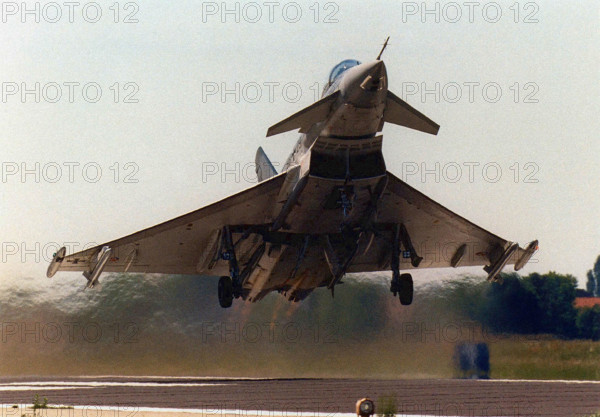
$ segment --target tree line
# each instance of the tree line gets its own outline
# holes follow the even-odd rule
[[[596,296],[596,297],[600,296],[600,256],[598,256],[593,268],[587,272],[587,277],[586,288],[588,293],[592,296]]]
[[[524,277],[520,277],[516,274],[509,274],[504,276],[504,281],[502,285],[495,283],[489,286],[478,309],[475,310],[472,318],[478,321],[491,330],[498,332],[525,334],[552,334],[565,338],[580,338],[600,340],[600,305],[589,308],[578,309],[574,306],[577,284],[575,277],[568,275],[562,275],[555,272],[550,272],[545,274],[533,273]]]

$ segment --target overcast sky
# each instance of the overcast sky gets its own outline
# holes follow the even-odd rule
[[[388,169],[427,195],[492,232],[523,245],[537,238],[541,249],[525,271],[573,273],[583,286],[586,272],[600,253],[599,178],[599,2],[437,2],[365,1],[331,2],[300,2],[84,2],[71,6],[58,2],[21,3],[3,2],[0,45],[2,94],[0,105],[0,151],[2,166],[0,201],[1,279],[6,282],[32,276],[43,280],[48,258],[57,244],[70,243],[74,249],[111,240],[198,208],[254,184],[252,164],[256,148],[261,145],[276,165],[282,166],[298,135],[293,132],[265,139],[266,128],[315,101],[331,68],[342,59],[374,60],[386,36],[392,36],[384,56],[391,90],[441,125],[437,138],[393,125],[384,127],[384,153]]]

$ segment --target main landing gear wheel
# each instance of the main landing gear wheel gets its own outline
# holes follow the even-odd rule
[[[411,274],[406,273],[400,275],[399,280],[399,295],[400,301],[402,305],[411,305],[413,298],[413,280]]]
[[[218,293],[219,303],[222,308],[227,308],[231,307],[233,300],[233,288],[232,279],[228,276],[221,276],[218,283]]]

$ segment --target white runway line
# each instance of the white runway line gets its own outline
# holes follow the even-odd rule
[[[4,386],[0,385],[0,392],[13,391],[19,391],[40,390],[40,385],[34,386],[30,385],[8,386]],[[45,386],[44,384],[43,388],[49,390],[58,390],[81,389],[92,389],[95,387],[90,387],[68,386]]]
[[[31,381],[27,382],[22,382],[0,383],[0,391],[37,390],[42,388],[47,390],[74,389],[89,389],[101,387],[112,387],[116,386],[133,387],[196,387],[211,386],[234,385],[236,384],[204,383],[200,383],[166,382],[162,383],[156,382],[102,382],[94,381],[84,382],[74,381],[70,382],[66,381]]]
[[[534,383],[552,383],[573,384],[600,384],[600,381],[596,380],[545,380],[523,379],[493,379],[485,380],[477,380],[483,383],[496,382],[502,382],[517,383],[521,382]]]

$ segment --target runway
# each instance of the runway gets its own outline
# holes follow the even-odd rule
[[[0,378],[0,402],[5,410],[13,404],[31,404],[34,394],[48,398],[51,404],[75,405],[118,406],[124,409],[193,409],[205,415],[239,414],[246,415],[290,416],[294,415],[328,417],[343,416],[353,413],[356,400],[363,397],[369,397],[375,400],[382,396],[395,395],[399,414],[426,416],[583,416],[600,411],[600,382],[588,381],[520,381],[498,380],[377,380],[339,379],[248,379],[136,377],[82,377],[78,378]],[[248,413],[238,410],[259,410],[259,413]]]

